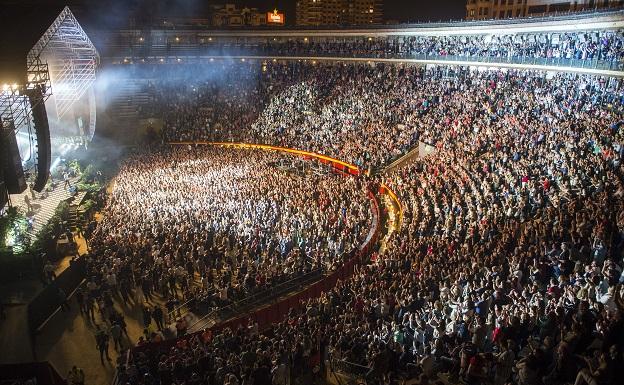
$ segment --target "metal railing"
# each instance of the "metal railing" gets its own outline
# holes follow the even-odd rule
[[[267,288],[226,305],[215,309],[189,326],[189,332],[199,331],[207,327],[210,322],[214,321],[222,314],[228,311],[232,311],[234,315],[241,312],[246,309],[249,309],[268,302],[279,297],[287,294],[294,290],[317,280],[323,277],[323,269],[320,268],[296,277],[289,280]]]
[[[346,385],[368,383],[368,380],[372,379],[373,375],[373,369],[370,367],[354,363],[341,359],[336,358],[330,355],[329,360],[329,368],[334,377],[339,385]],[[348,382],[344,383],[337,374],[344,376],[349,378]]]
[[[193,302],[198,300],[202,300],[195,295],[192,296],[192,297],[181,304],[177,306],[172,310],[167,313],[167,319],[172,320],[174,319],[176,314],[180,315],[185,307],[188,308],[188,305]],[[207,292],[201,294],[201,297],[204,297],[212,295],[216,293],[216,289],[212,289]],[[187,315],[188,311],[184,313]]]
[[[151,52],[143,52],[139,53],[132,50],[119,51],[116,56],[109,58],[113,61],[131,60],[133,62],[141,60],[147,63],[167,63],[176,61],[180,58],[206,60],[223,57],[232,58],[242,58],[264,60],[270,59],[287,60],[291,58],[299,60],[304,59],[311,60],[327,58],[343,59],[360,59],[373,61],[378,60],[403,60],[441,62],[456,62],[482,64],[505,64],[543,66],[590,69],[597,70],[624,71],[624,62],[617,59],[610,60],[566,58],[558,57],[508,56],[482,55],[437,55],[403,52],[387,52],[383,53],[359,51],[351,52],[311,52],[303,50],[285,51],[269,49],[234,47],[225,47],[221,49],[206,49],[202,47],[194,47],[186,49],[168,49],[165,53],[155,54]]]

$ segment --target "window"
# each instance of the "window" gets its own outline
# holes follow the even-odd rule
[[[555,4],[551,4],[549,10],[549,12],[562,12],[569,11],[570,9],[570,4],[568,3],[557,3]]]
[[[539,5],[537,6],[530,6],[527,13],[530,14],[541,14],[546,13],[547,10],[547,6],[545,5]]]

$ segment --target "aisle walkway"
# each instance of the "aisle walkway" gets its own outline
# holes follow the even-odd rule
[[[66,312],[59,311],[48,323],[36,338],[35,343],[35,351],[37,359],[50,361],[56,368],[62,376],[66,375],[74,364],[84,369],[85,375],[85,383],[91,385],[110,385],[113,379],[117,360],[119,353],[114,349],[112,341],[109,350],[111,361],[105,360],[101,363],[95,339],[96,325],[106,326],[99,314],[96,314],[96,319],[94,323],[88,317],[80,313],[76,302],[72,297],[70,301],[70,310]],[[125,348],[136,343],[143,330],[140,324],[141,312],[140,306],[126,306],[116,301],[115,308],[125,314],[129,338],[124,336]]]

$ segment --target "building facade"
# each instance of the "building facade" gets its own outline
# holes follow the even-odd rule
[[[301,26],[345,25],[383,24],[383,0],[297,0],[296,7],[296,25]]]
[[[466,20],[501,19],[518,17],[541,16],[567,12],[575,12],[603,8],[612,8],[619,7],[624,5],[624,0],[467,0],[466,9]]]
[[[214,5],[212,8],[212,26],[219,27],[229,27],[252,26],[260,26],[267,25],[267,12],[259,11],[258,8],[250,8],[246,7],[242,8],[238,8],[233,4],[225,4],[223,5]]]

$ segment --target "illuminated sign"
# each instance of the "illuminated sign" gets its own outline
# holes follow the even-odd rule
[[[267,15],[267,24],[275,24],[284,25],[285,21],[284,13],[278,12],[277,8],[272,12],[268,12]]]

